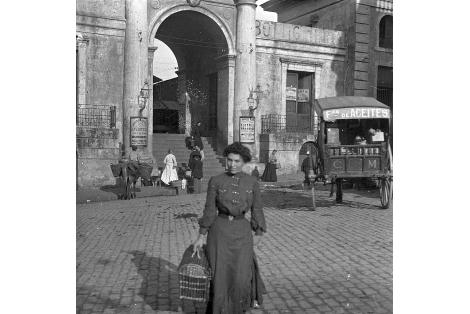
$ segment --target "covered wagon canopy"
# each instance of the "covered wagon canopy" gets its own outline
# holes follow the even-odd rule
[[[330,97],[317,99],[315,102],[315,109],[319,116],[323,117],[324,121],[334,121],[340,119],[390,119],[390,110],[388,106],[371,97],[351,96],[341,96],[339,97]]]

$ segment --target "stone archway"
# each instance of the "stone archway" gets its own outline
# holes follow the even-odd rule
[[[200,13],[205,15],[214,21],[218,25],[220,29],[223,33],[226,39],[227,43],[229,49],[228,54],[234,56],[236,52],[235,49],[235,38],[229,28],[227,24],[214,13],[207,8],[199,7],[194,7],[187,5],[177,5],[165,11],[158,12],[155,16],[150,23],[149,28],[150,29],[148,41],[149,42],[149,46],[153,46],[153,41],[160,26],[167,18],[176,13],[184,11],[191,11]]]
[[[224,21],[208,9],[201,7],[193,7],[186,5],[180,5],[157,13],[150,23],[149,30],[149,46],[153,46],[154,37],[163,42],[173,51],[179,66],[177,82],[177,100],[181,105],[186,98],[185,93],[192,90],[190,111],[193,123],[197,120],[203,120],[203,136],[212,137],[217,150],[233,140],[234,75],[235,61],[234,63],[235,45],[234,36]],[[149,71],[153,76],[158,69],[153,69],[153,59],[149,58]]]

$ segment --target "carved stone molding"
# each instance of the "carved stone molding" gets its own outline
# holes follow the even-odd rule
[[[296,64],[306,65],[316,67],[322,67],[323,65],[323,63],[318,61],[313,61],[301,59],[295,59],[280,57],[279,59],[281,63]]]
[[[80,33],[76,33],[76,42],[77,46],[80,44],[88,44],[89,42],[89,37],[87,35]]]
[[[194,7],[199,6],[202,0],[187,0],[187,3],[192,7]]]
[[[159,0],[152,0],[151,3],[152,8],[156,10],[160,9],[161,7],[161,1]]]

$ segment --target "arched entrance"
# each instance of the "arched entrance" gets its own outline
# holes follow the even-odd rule
[[[230,71],[230,57],[234,51],[234,45],[231,33],[222,20],[206,9],[200,7],[178,6],[156,15],[150,27],[151,44],[155,38],[167,45],[171,50],[176,58],[178,65],[177,77],[170,80],[159,82],[156,78],[153,105],[154,133],[188,133],[188,119],[193,126],[198,120],[202,123],[201,130],[203,136],[215,139],[213,143],[226,144],[233,132],[228,125],[231,118],[230,112],[233,108],[233,71]],[[158,78],[159,74],[158,65],[152,69],[153,76]]]

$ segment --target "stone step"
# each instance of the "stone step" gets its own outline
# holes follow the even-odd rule
[[[179,165],[183,163],[187,164],[191,151],[192,150],[187,149],[185,140],[186,136],[181,134],[159,134],[152,137],[153,153],[159,167],[163,167],[163,161],[167,153],[168,148],[171,148]],[[202,138],[204,149],[205,159],[203,163],[203,175],[210,177],[222,173],[224,169],[211,145],[208,142],[207,138]]]

